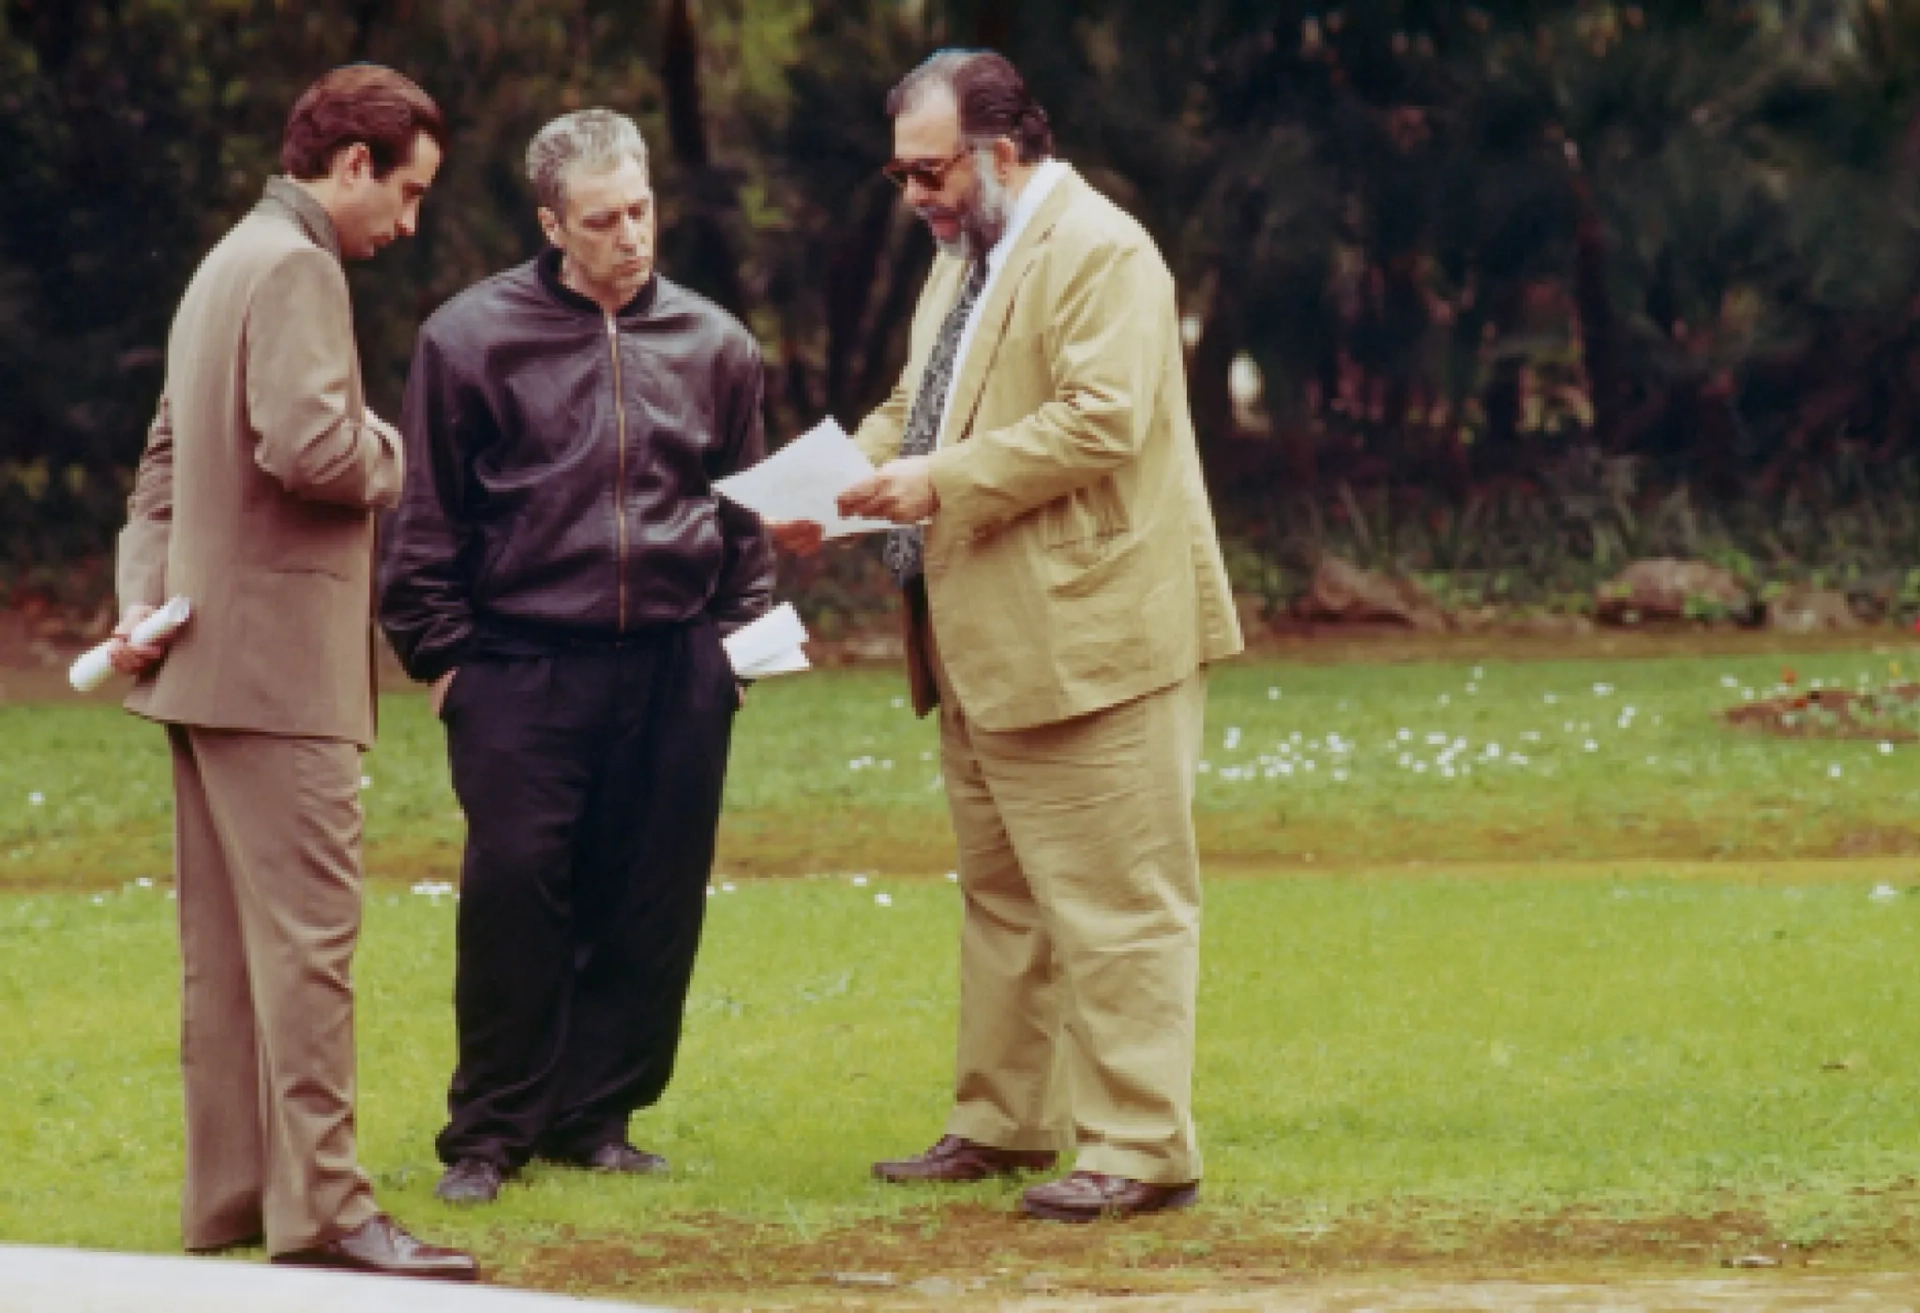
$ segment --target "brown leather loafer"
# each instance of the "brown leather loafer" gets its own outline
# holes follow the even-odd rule
[[[1032,1187],[1024,1192],[1021,1207],[1027,1215],[1045,1220],[1074,1223],[1084,1223],[1106,1218],[1116,1219],[1191,1206],[1198,1198],[1198,1182],[1167,1186],[1085,1171],[1076,1171],[1064,1178]]]
[[[1033,1171],[1046,1171],[1053,1167],[1057,1159],[1056,1152],[1045,1150],[1009,1150],[982,1144],[955,1135],[946,1135],[925,1152],[909,1158],[876,1162],[872,1168],[875,1178],[893,1183],[933,1182],[938,1183],[963,1183]]]
[[[322,1246],[273,1256],[272,1262],[279,1264],[347,1270],[378,1275],[469,1282],[479,1279],[477,1260],[463,1251],[427,1244],[414,1237],[391,1218],[381,1214]]]

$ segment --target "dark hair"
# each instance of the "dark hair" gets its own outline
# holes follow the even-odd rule
[[[301,95],[288,117],[281,150],[281,166],[289,177],[310,181],[327,175],[338,152],[357,141],[367,145],[376,176],[383,178],[410,161],[418,138],[423,132],[445,150],[447,129],[440,109],[430,96],[406,76],[383,66],[362,63],[345,66],[327,73]]]
[[[994,51],[947,49],[935,53],[904,77],[888,94],[885,110],[891,118],[917,106],[926,95],[937,89],[949,91],[957,106],[961,132],[969,144],[979,145],[1004,136],[1016,143],[1021,163],[1033,163],[1050,157],[1054,149],[1049,119],[1010,60]]]

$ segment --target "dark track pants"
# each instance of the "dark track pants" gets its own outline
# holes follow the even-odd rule
[[[705,908],[736,696],[732,673],[711,620],[634,634],[619,645],[571,647],[547,656],[481,657],[460,668],[443,708],[453,783],[469,824],[458,915],[455,1002],[459,1061],[449,1089],[450,1121],[436,1141],[442,1161],[483,1158],[511,1171],[535,1155],[575,1159],[626,1136],[630,1114],[658,1100],[670,1078]]]

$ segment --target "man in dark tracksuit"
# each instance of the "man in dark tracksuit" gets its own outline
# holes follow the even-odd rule
[[[535,1156],[611,1172],[659,1172],[666,1163],[628,1142],[629,1116],[658,1099],[670,1075],[704,912],[733,716],[740,694],[720,636],[768,609],[773,562],[758,519],[714,496],[711,483],[763,457],[761,356],[749,332],[720,308],[655,274],[653,200],[640,133],[624,116],[594,109],[564,116],[535,137],[527,161],[552,249],[453,298],[421,330],[402,413],[410,469],[382,556],[380,620],[410,675],[433,685],[433,707],[445,722],[453,784],[469,823],[457,930],[456,1007],[459,1055],[438,1150],[448,1168],[436,1191],[448,1202],[491,1202],[510,1174]]]

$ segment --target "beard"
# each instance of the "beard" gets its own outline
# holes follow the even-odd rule
[[[952,240],[934,236],[941,254],[971,262],[984,262],[988,254],[1006,232],[1012,207],[1008,192],[994,173],[992,150],[984,147],[974,151],[975,182],[971,191],[957,207],[929,206],[916,207],[916,213],[924,221],[940,218],[957,220],[959,232]]]

